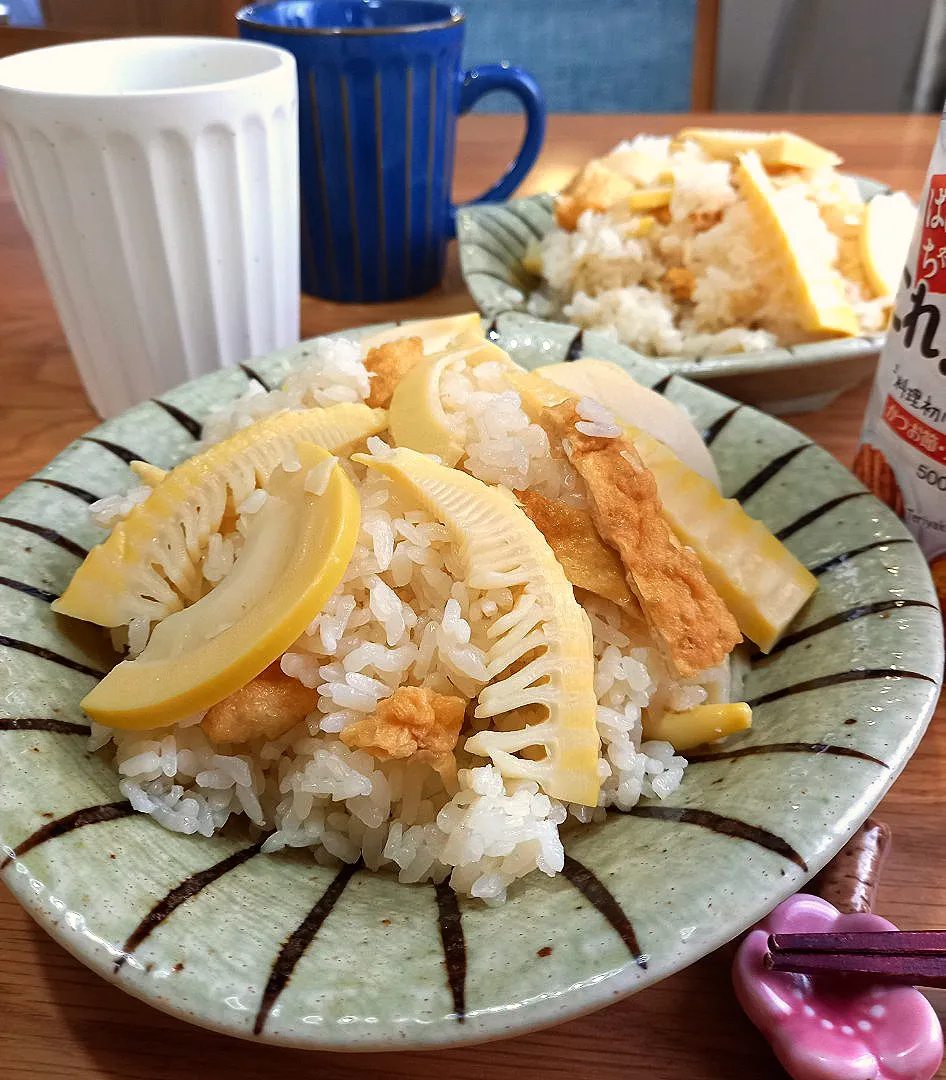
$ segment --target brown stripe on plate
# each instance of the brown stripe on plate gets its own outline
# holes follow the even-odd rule
[[[665,394],[674,376],[671,372],[651,386],[650,389],[661,395]]]
[[[32,718],[0,718],[0,731],[39,731],[63,734],[70,734],[86,736],[90,735],[91,731],[88,725],[50,718],[34,717]]]
[[[509,224],[510,219],[518,223],[523,224],[522,218],[509,212],[502,207],[496,213],[481,210],[477,217],[478,224],[486,219],[502,230],[505,235],[510,238],[517,247],[527,246],[530,241],[515,231]],[[530,235],[534,235],[534,231],[527,226],[526,228]],[[518,254],[511,252],[518,259]]]
[[[0,646],[24,652],[57,664],[85,675],[98,679],[104,678],[106,673],[59,654],[42,646],[9,637],[4,635],[0,635]]]
[[[6,587],[47,603],[50,603],[59,598],[58,594],[28,584],[23,582],[0,575],[0,586]]]
[[[873,615],[895,610],[911,608],[925,608],[938,612],[937,605],[926,601],[910,599],[890,599],[855,606],[827,617],[816,623],[785,636],[767,653],[759,651],[752,654],[751,659],[752,663],[758,665],[786,650],[808,639],[833,628]]]
[[[82,440],[95,444],[107,450],[128,465],[135,461],[142,461],[149,464],[151,463],[140,454],[112,441],[93,436],[81,436]]]
[[[564,362],[573,362],[581,358],[584,346],[583,337],[584,332],[583,329],[579,329],[570,342],[563,357]]]
[[[784,541],[805,527],[816,521],[835,508],[853,499],[861,498],[871,494],[865,491],[857,491],[833,498],[807,512],[790,524],[777,531],[775,535],[780,541]]]
[[[260,1035],[277,1000],[289,982],[295,968],[344,891],[348,883],[362,865],[360,861],[354,864],[344,865],[302,922],[283,944],[275,960],[261,1000],[253,1028],[253,1035]]]
[[[818,577],[846,563],[857,556],[873,550],[882,550],[889,546],[895,545],[912,544],[912,538],[904,537],[875,541],[830,557],[824,561],[808,569],[813,576]]]
[[[710,424],[704,431],[702,437],[704,442],[707,446],[711,446],[729,423],[742,408],[742,404],[737,404]]]
[[[32,477],[28,482],[38,483],[47,486],[58,489],[79,498],[90,505],[99,500],[99,496],[80,487],[61,481],[54,479],[38,477]]]
[[[250,380],[254,381],[264,388],[268,392],[271,388],[259,374],[247,364],[242,363],[238,366]]]
[[[452,996],[457,1022],[462,1024],[465,1019],[465,987],[467,967],[467,959],[465,941],[459,905],[456,894],[446,880],[435,885],[439,928],[448,980]]]
[[[497,233],[497,228],[502,229],[501,223],[490,215],[485,213],[478,216],[477,225],[485,231],[490,238],[500,245],[502,252],[497,257],[504,261],[507,257],[518,261],[522,255],[516,248],[520,246],[522,242],[519,238],[514,236],[511,244],[509,237],[510,233],[507,229]],[[478,245],[487,250],[483,245]]]
[[[771,461],[742,485],[731,497],[740,503],[747,501],[804,451],[814,444],[806,443],[788,450]]]
[[[580,891],[619,935],[627,947],[635,963],[643,969],[647,969],[647,960],[641,949],[635,932],[629,919],[620,904],[610,891],[590,869],[573,857],[565,853],[562,874],[574,887]]]
[[[656,805],[637,805],[628,810],[619,812],[636,817],[697,826],[728,837],[744,840],[786,858],[807,872],[808,866],[800,854],[784,839],[764,828],[708,810]]]
[[[485,336],[494,343],[498,342],[501,336],[498,326],[498,321],[500,317],[509,314],[517,314],[516,308],[507,308],[497,313],[486,329]]]
[[[134,813],[130,801],[123,801],[86,807],[49,822],[34,832],[12,850],[0,863],[0,870],[4,869],[9,863],[49,841],[84,827],[116,820],[129,816]]]
[[[202,424],[178,407],[156,398],[152,402],[161,408],[188,432],[194,440],[199,440],[202,435]]]
[[[528,215],[509,205],[503,208],[506,213],[524,225],[531,232],[535,239],[542,240],[545,234],[541,229],[532,222]]]
[[[937,681],[934,677],[913,671],[888,668],[873,668],[867,669],[843,671],[813,678],[766,693],[748,701],[749,707],[754,708],[797,694],[852,682],[888,679],[904,679],[925,681],[936,685]]]
[[[471,240],[467,241],[468,247],[476,249],[484,253],[497,262],[505,265],[508,258],[519,258],[511,253],[502,249],[498,250],[486,243],[482,237],[475,240]],[[517,273],[510,268],[510,274],[518,281],[525,285],[524,271]],[[493,235],[487,229],[486,236],[491,242],[495,239]]]
[[[515,282],[496,273],[478,268],[469,272],[471,275],[474,274],[489,278],[505,286],[512,288],[518,288]],[[482,250],[489,251],[478,244],[473,244]]]
[[[874,764],[884,768],[890,768],[885,762],[878,758],[852,747],[825,743],[786,742],[782,743],[761,744],[727,750],[711,751],[700,753],[686,753],[687,762],[691,765],[776,753],[800,753],[818,756],[825,755],[854,758]]]
[[[118,971],[139,945],[180,906],[193,898],[206,888],[259,853],[266,838],[238,851],[209,867],[190,876],[166,894],[143,918],[125,941],[121,955],[114,961],[114,971]]]
[[[39,524],[21,519],[4,516],[0,516],[0,523],[38,536],[47,541],[56,545],[80,559],[84,559],[88,553],[87,549],[52,529]]]

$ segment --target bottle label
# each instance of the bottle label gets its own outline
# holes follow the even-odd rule
[[[912,529],[928,558],[936,557],[946,551],[946,414],[921,380],[897,362],[892,369],[892,386],[882,397],[878,409],[869,409],[854,467],[855,474]]]
[[[938,173],[930,176],[928,190],[923,213],[915,277],[918,284],[923,284],[930,293],[946,294],[946,174]]]
[[[940,598],[946,609],[946,112],[935,143],[914,232],[868,406],[854,465],[854,473],[906,523],[929,561]]]
[[[946,172],[935,171],[946,163],[939,140],[915,234],[902,278],[868,408],[853,472],[908,525],[936,571],[941,570],[946,585]]]

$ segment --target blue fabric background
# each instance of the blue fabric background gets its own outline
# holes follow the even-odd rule
[[[41,27],[44,23],[40,0],[3,0],[8,10],[9,24],[16,27]]]
[[[545,92],[549,112],[675,112],[689,109],[695,0],[456,0],[467,14],[464,66],[507,60],[530,71]],[[493,94],[477,107],[476,112],[515,112],[514,101],[506,95]]]

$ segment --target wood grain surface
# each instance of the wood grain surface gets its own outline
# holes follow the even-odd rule
[[[249,1044],[200,1030],[160,1014],[90,973],[44,934],[0,886],[0,1080],[164,1080],[245,1080],[295,1075],[329,1080],[435,1076],[449,1080],[520,1080],[525,1077],[613,1080],[728,1080],[735,1076],[764,1080],[784,1075],[736,1004],[729,987],[730,952],[725,949],[651,989],[595,1014],[546,1031],[480,1047],[423,1053],[354,1055],[309,1053]],[[7,492],[95,422],[78,379],[33,251],[0,172],[0,495]],[[583,161],[637,131],[672,132],[685,123],[791,128],[839,151],[850,169],[919,195],[939,118],[890,116],[714,117],[561,116],[551,118],[545,151],[523,190],[528,193],[557,186]],[[946,862],[941,855],[946,822],[946,713],[940,708],[919,751],[876,814],[893,828],[893,847],[880,890],[877,910],[905,929],[946,927]],[[302,332],[309,336],[366,322],[469,309],[453,253],[444,285],[423,298],[396,305],[337,305],[310,299],[303,300]],[[515,117],[472,117],[460,124],[456,193],[467,199],[488,186],[513,154],[522,127]],[[793,418],[795,425],[849,466],[866,401],[866,387],[859,387],[822,413]],[[933,998],[946,1017],[946,991]]]

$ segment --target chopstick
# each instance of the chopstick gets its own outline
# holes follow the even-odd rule
[[[769,949],[775,951],[796,951],[838,954],[863,953],[873,955],[929,954],[946,956],[946,931],[922,931],[916,932],[894,931],[874,932],[813,933],[809,934],[778,934],[769,936]]]
[[[844,974],[868,977],[880,982],[898,985],[921,985],[946,989],[946,931],[925,931],[915,932],[883,931],[810,934],[784,934],[770,935],[764,964],[769,970],[807,974]]]

